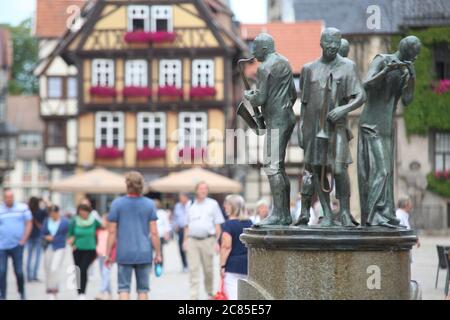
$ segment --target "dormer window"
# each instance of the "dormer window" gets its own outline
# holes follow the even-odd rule
[[[211,59],[195,59],[192,63],[192,87],[214,87],[214,61]]]
[[[103,87],[114,87],[114,60],[108,59],[94,59],[92,62],[92,86]]]
[[[128,31],[149,31],[149,7],[147,6],[129,6],[128,9]]]
[[[154,32],[173,32],[172,13],[172,6],[151,6],[151,30]]]

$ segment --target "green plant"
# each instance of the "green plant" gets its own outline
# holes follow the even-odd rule
[[[450,198],[450,180],[447,178],[437,177],[436,173],[430,173],[427,175],[428,189],[431,191],[444,197],[449,198]]]
[[[409,35],[415,35],[421,40],[423,45],[420,55],[415,63],[415,67],[417,76],[416,83],[415,96],[413,101],[410,105],[406,107],[404,115],[406,124],[406,128],[408,135],[413,134],[425,135],[430,130],[450,130],[450,93],[438,94],[432,89],[439,85],[435,73],[435,69],[433,55],[433,50],[436,45],[446,44],[449,45],[450,39],[450,27],[435,27],[424,30],[409,30],[403,35],[394,37],[392,42],[395,50],[402,36]]]

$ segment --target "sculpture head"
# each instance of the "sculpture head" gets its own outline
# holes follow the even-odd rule
[[[341,40],[342,36],[340,30],[331,27],[329,28],[325,28],[322,33],[321,36],[320,44],[323,52],[323,56],[326,60],[330,61],[335,59],[337,55],[341,45]]]
[[[343,38],[341,40],[341,45],[339,50],[339,54],[343,57],[348,57],[348,56],[350,49],[348,40],[347,40]]]
[[[255,39],[253,43],[253,55],[257,60],[261,62],[265,60],[268,54],[276,52],[275,51],[275,47],[273,37],[266,33],[260,33]]]
[[[400,60],[414,62],[419,54],[421,49],[421,43],[420,39],[415,36],[407,36],[400,41],[399,46],[399,56]]]

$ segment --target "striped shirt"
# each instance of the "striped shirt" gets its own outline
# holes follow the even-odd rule
[[[20,241],[23,237],[25,230],[26,221],[32,221],[32,215],[27,205],[23,203],[14,203],[13,207],[8,207],[4,204],[0,204],[0,250],[5,250],[14,248],[18,246]]]

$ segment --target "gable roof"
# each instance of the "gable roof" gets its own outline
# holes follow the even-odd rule
[[[294,0],[293,6],[296,21],[315,20],[324,20],[326,27],[335,27],[341,30],[344,35],[349,34],[387,34],[398,33],[403,26],[419,26],[442,25],[450,25],[450,0],[340,0]],[[368,18],[374,14],[373,11],[366,12],[370,6],[377,6],[380,11],[380,29],[371,29],[367,26]]]
[[[67,29],[66,25],[69,18],[74,14],[73,11],[69,10],[70,6],[77,6],[81,9],[85,4],[87,0],[36,0],[37,2],[36,6],[35,27],[35,35],[39,38],[58,38],[64,34]]]
[[[295,23],[285,23],[279,22],[264,24],[241,24],[241,37],[247,41],[252,41],[259,33],[263,32],[268,33],[274,38],[276,50],[288,59],[293,69],[294,74],[299,74],[304,64],[318,58],[321,54],[320,41],[320,37],[323,27],[323,21],[306,21]]]

